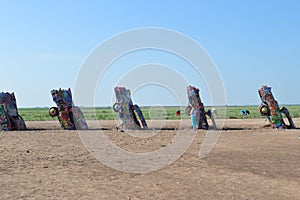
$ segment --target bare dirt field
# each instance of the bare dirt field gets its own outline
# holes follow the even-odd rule
[[[225,121],[225,129],[222,133],[215,147],[206,158],[200,159],[198,155],[205,136],[209,132],[202,130],[193,132],[196,134],[192,144],[177,161],[166,167],[149,173],[128,173],[114,169],[105,165],[92,156],[85,148],[76,131],[69,131],[61,130],[58,122],[27,122],[28,131],[0,132],[0,199],[7,199],[144,199],[296,199],[300,199],[300,130],[272,130],[268,127],[263,127],[267,122],[263,119],[231,119]],[[94,122],[88,122],[92,130],[88,130],[87,134],[105,134],[111,142],[123,149],[135,152],[149,152],[164,148],[169,145],[176,134],[191,132],[189,120],[185,120],[177,131],[179,121],[167,121],[162,131],[152,130],[147,132],[156,131],[152,137],[147,138],[133,137],[131,133],[143,135],[143,131],[128,131],[121,133],[114,130],[115,121],[101,121],[100,125]],[[153,127],[160,126],[158,122],[153,122],[148,126]],[[295,124],[300,126],[300,119],[295,119]]]

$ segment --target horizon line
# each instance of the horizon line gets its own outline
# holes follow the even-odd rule
[[[249,104],[241,105],[235,104],[229,105],[225,105],[224,106],[220,105],[215,106],[209,105],[205,105],[205,107],[225,107],[223,106],[230,107],[253,107],[261,105],[259,104]],[[80,106],[78,107],[85,108],[110,108],[113,106],[111,105],[104,105],[106,106],[101,105],[98,105],[94,106]],[[55,105],[53,106],[40,106],[32,107],[34,106],[23,107],[19,107],[19,109],[28,109],[41,108],[45,108],[56,107]],[[161,105],[163,107],[184,107],[186,106],[170,105]],[[281,104],[281,106],[300,106],[300,104]],[[158,107],[159,105],[155,106],[149,105],[142,105],[144,106],[138,105],[141,107]]]

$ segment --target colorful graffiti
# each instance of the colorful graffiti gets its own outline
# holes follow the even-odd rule
[[[196,120],[192,124],[196,123],[196,127],[199,129],[203,129],[207,130],[209,127],[209,126],[206,115],[210,117],[212,121],[213,127],[215,130],[216,126],[215,121],[212,113],[210,109],[206,112],[205,113],[205,109],[200,97],[199,90],[199,89],[193,86],[188,86],[187,89],[187,94],[189,103],[189,107],[190,105],[194,111],[195,119],[192,119],[192,121]]]
[[[13,130],[24,130],[26,129],[26,125],[25,122],[21,116],[19,115],[17,107],[16,100],[14,93],[10,93],[6,92],[7,93],[2,92],[1,94],[0,92],[0,130],[10,131]]]
[[[269,121],[272,128],[284,129],[287,128],[296,128],[287,108],[283,107],[282,109],[279,108],[279,104],[278,103],[275,99],[271,91],[271,87],[266,86],[262,86],[258,91],[260,97],[262,102],[260,106],[259,107],[259,111],[262,116],[266,116]],[[286,125],[283,118],[282,113],[285,114],[290,124]]]
[[[52,90],[51,93],[53,101],[56,103],[57,107],[51,107],[49,110],[49,115],[53,117],[57,116],[62,128],[68,130],[73,130],[78,129],[83,130],[88,129],[88,127],[83,115],[79,107],[73,105],[72,94],[70,88],[67,90],[62,89],[56,90]]]
[[[142,112],[142,111],[138,105],[133,105],[132,99],[131,98],[131,94],[130,90],[125,88],[126,87],[115,87],[114,90],[116,97],[117,102],[113,105],[114,112],[118,112],[118,116],[122,122],[123,122],[126,129],[147,129],[147,124]]]

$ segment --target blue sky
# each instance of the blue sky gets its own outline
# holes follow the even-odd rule
[[[69,87],[73,88],[82,63],[99,44],[111,36],[131,29],[147,27],[158,27],[170,29],[180,32],[192,38],[199,44],[204,47],[216,65],[222,77],[226,91],[228,105],[260,104],[257,91],[260,86],[264,84],[272,86],[275,97],[282,104],[300,104],[299,84],[300,60],[300,1],[241,1],[234,0],[224,1],[173,1],[169,0],[161,1],[156,0],[150,1],[69,1],[65,0],[59,1],[0,1],[0,75],[0,91],[15,91],[19,107],[53,106],[50,94],[51,89],[61,87],[65,88]],[[171,95],[160,98],[152,94],[147,96],[149,88],[145,87],[145,91],[140,90],[133,96],[140,105],[159,104],[175,104]],[[98,94],[96,98],[100,105],[110,105],[111,101],[113,82],[107,82],[104,86],[106,94]],[[191,77],[191,83],[201,88],[204,103],[209,102],[208,94],[201,80],[197,81],[187,69],[186,75]],[[149,57],[144,60],[149,62]],[[118,71],[116,66],[114,70]]]

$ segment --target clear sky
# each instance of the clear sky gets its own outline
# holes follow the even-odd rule
[[[104,1],[98,0],[76,1],[62,0],[42,1],[36,0],[18,1],[14,0],[8,1],[0,0],[0,91],[15,91],[19,107],[53,106],[50,94],[51,89],[60,87],[73,89],[76,78],[82,64],[92,50],[109,37],[131,29],[147,27],[158,27],[170,29],[180,32],[192,38],[199,44],[204,47],[215,63],[222,77],[226,91],[228,105],[260,104],[257,91],[261,85],[266,84],[272,86],[275,97],[281,104],[300,104],[299,78],[300,66],[300,1],[248,0],[197,1],[151,0]],[[168,101],[168,97],[158,98],[154,95],[146,95],[140,90],[135,93],[136,102],[142,105],[157,104],[173,104],[173,100]],[[107,83],[106,89],[110,94],[99,94],[97,98],[99,105],[111,105],[112,87],[111,83]],[[208,101],[205,90],[199,81],[191,81],[204,91],[202,95],[204,103]],[[194,74],[186,74],[192,77]]]

